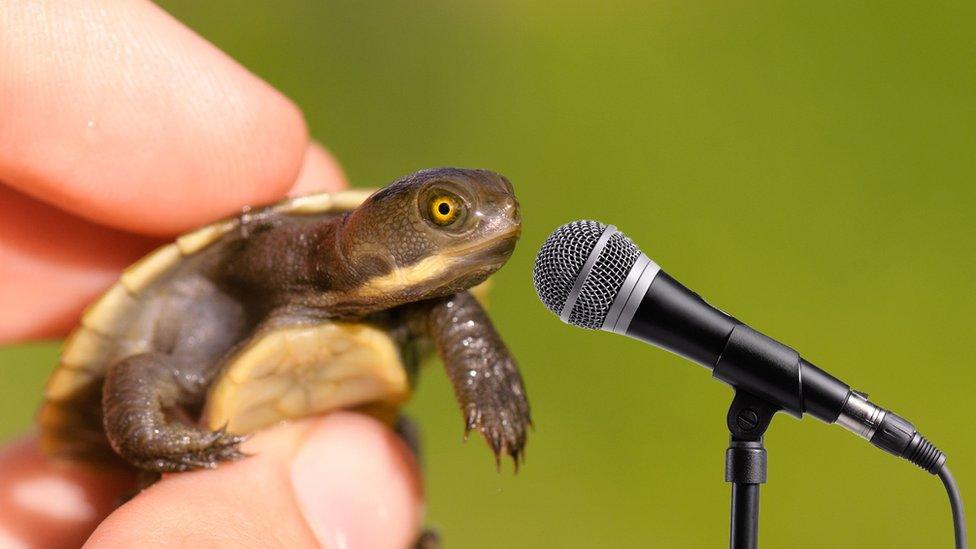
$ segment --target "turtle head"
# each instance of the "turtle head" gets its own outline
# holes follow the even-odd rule
[[[358,287],[353,291],[362,298],[374,298],[387,304],[410,302],[453,294],[479,284],[504,264],[512,253],[521,231],[519,208],[511,183],[501,175],[485,170],[441,168],[421,171],[400,179],[376,192],[348,216],[342,229],[339,246]]]

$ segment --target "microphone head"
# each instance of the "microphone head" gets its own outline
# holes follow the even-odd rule
[[[538,296],[548,309],[568,323],[587,329],[602,329],[614,302],[636,263],[644,255],[633,242],[613,227],[592,220],[581,220],[568,223],[559,227],[550,235],[537,254],[533,272],[533,281]]]

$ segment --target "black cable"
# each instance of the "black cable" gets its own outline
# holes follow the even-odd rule
[[[967,544],[966,525],[964,515],[963,505],[958,486],[947,466],[943,465],[938,474],[944,485],[949,497],[952,512],[954,531],[956,549],[967,549]]]

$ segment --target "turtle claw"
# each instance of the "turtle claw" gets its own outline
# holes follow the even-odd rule
[[[249,438],[249,435],[239,435],[228,433],[225,426],[211,433],[209,438],[213,438],[208,445],[197,452],[192,453],[188,455],[194,464],[201,463],[204,468],[215,468],[220,462],[229,461],[236,461],[250,456],[240,451],[239,445]]]
[[[493,375],[483,376],[485,385],[479,393],[480,398],[469,402],[466,407],[465,420],[465,437],[471,430],[479,430],[495,455],[496,467],[500,469],[500,464],[503,453],[512,458],[516,473],[524,458],[524,452],[528,431],[532,424],[529,406],[513,362],[509,357],[494,364],[491,370]]]
[[[238,445],[245,437],[230,435],[226,435],[208,447],[198,451],[188,453],[164,460],[168,463],[167,470],[176,471],[187,471],[199,469],[216,469],[220,463],[230,461],[237,461],[251,456],[240,451]]]
[[[224,434],[214,442],[214,447],[236,447],[250,438],[250,435],[242,435]]]
[[[192,456],[184,456],[177,459],[178,466],[185,468],[184,470],[205,469],[212,469],[216,468],[217,463],[211,460],[203,459],[190,455]]]
[[[178,436],[177,441],[162,439],[147,442],[132,462],[142,469],[161,472],[181,472],[202,469],[214,469],[221,463],[227,461],[236,461],[250,456],[240,451],[239,447],[249,436],[228,433],[224,427],[211,432],[197,431],[188,434],[184,433]]]
[[[221,427],[211,432],[203,438],[202,443],[205,447],[223,447],[237,445],[247,440],[251,436],[246,434],[242,435],[231,434],[227,432],[227,423]]]
[[[492,408],[482,409],[471,406],[466,415],[465,424],[465,440],[471,430],[479,430],[493,452],[496,464],[496,468],[500,470],[502,454],[507,455],[512,458],[516,473],[524,459],[524,448],[526,441],[528,428],[531,424],[528,414],[518,410],[513,413],[511,408],[504,403],[495,403]]]

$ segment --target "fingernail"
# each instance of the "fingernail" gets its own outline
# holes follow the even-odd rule
[[[422,517],[422,498],[416,464],[403,443],[386,427],[374,419],[353,413],[336,413],[323,418],[306,436],[291,464],[291,479],[298,504],[311,530],[322,545],[334,549],[386,547],[407,547],[416,539]]]

